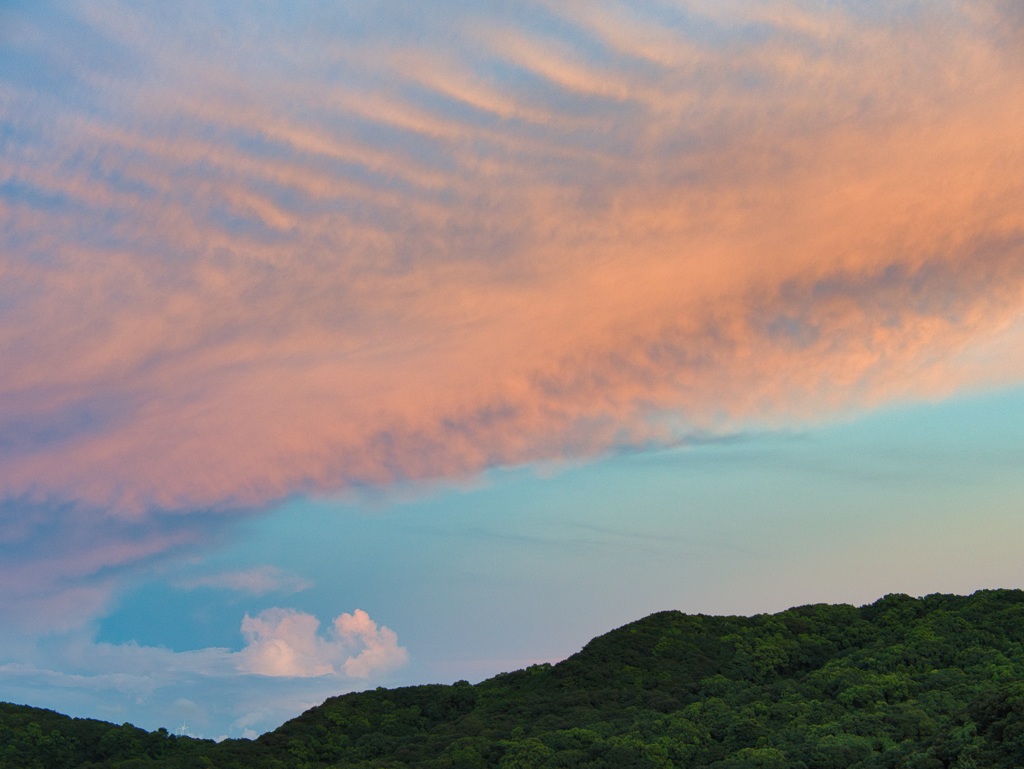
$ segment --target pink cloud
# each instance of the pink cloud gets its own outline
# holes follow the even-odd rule
[[[331,633],[325,638],[318,633],[319,621],[311,615],[288,609],[267,609],[255,617],[246,616],[242,624],[242,632],[248,645],[237,654],[239,671],[274,677],[312,677],[338,674],[365,679],[371,675],[388,672],[404,664],[408,659],[408,652],[398,644],[396,634],[387,627],[378,627],[363,610],[357,610],[352,614],[344,613],[335,619]]]
[[[397,644],[397,635],[389,628],[377,625],[364,610],[357,609],[353,614],[343,613],[334,620],[334,629],[338,637],[347,647],[359,649],[357,654],[346,657],[343,666],[345,674],[354,678],[367,678],[375,672],[389,670],[404,663],[409,658],[404,649]]]
[[[216,542],[226,522],[223,517],[211,517],[198,526],[180,515],[165,517],[156,514],[132,521],[106,516],[102,511],[82,509],[67,503],[37,502],[22,498],[0,505],[0,581],[6,587],[0,594],[0,609],[11,632],[26,631],[33,633],[63,632],[83,627],[114,605],[121,588],[121,579],[125,573],[137,573],[162,558]]]
[[[127,567],[201,537],[173,519],[187,513],[250,509],[285,497],[403,480],[463,477],[496,465],[593,456],[623,444],[681,440],[707,432],[819,421],[881,404],[1023,379],[1019,356],[994,367],[978,363],[1019,335],[1024,284],[1024,157],[1021,142],[1024,66],[993,24],[1008,7],[998,3],[919,8],[899,18],[780,3],[759,10],[709,4],[692,12],[724,30],[719,41],[611,4],[557,10],[571,33],[590,44],[558,43],[524,19],[471,15],[444,27],[452,46],[428,30],[417,44],[389,37],[311,50],[307,39],[216,41],[206,26],[188,18],[172,40],[143,11],[90,12],[87,20],[147,64],[147,80],[98,72],[83,107],[26,87],[5,92],[2,110],[14,137],[0,160],[0,176],[22,192],[0,195],[0,495],[109,527],[110,547],[97,540],[60,551],[78,576]]]

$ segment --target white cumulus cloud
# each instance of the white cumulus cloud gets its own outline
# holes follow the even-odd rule
[[[371,685],[388,683],[386,675],[406,662],[409,656],[392,630],[378,624],[363,610],[340,614],[321,634],[317,617],[291,608],[272,608],[244,618],[240,627],[246,645],[238,652],[220,646],[182,651],[130,642],[118,644],[99,642],[84,632],[73,633],[44,645],[17,642],[17,638],[0,638],[0,688],[6,701],[29,703],[82,717],[98,718],[117,723],[128,721],[151,730],[161,726],[176,730],[185,721],[191,736],[253,737],[332,697]]]
[[[237,654],[239,671],[267,676],[308,677],[342,674],[356,678],[368,678],[371,674],[389,671],[405,663],[409,657],[406,649],[398,645],[397,635],[387,627],[377,625],[364,610],[358,609],[352,614],[344,613],[337,617],[325,636],[319,633],[319,620],[312,615],[292,609],[271,608],[254,617],[246,615],[242,623],[242,632],[248,645]]]

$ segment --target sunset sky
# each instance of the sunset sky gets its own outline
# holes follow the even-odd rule
[[[205,737],[254,736],[334,694],[369,688],[480,678],[571,654],[593,636],[656,610],[750,614],[814,602],[867,603],[889,592],[919,594],[1024,586],[1024,8],[1017,0],[724,0],[643,2],[110,2],[0,3],[0,699]]]

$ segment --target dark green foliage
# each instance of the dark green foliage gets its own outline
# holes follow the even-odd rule
[[[182,767],[203,766],[199,759],[203,750],[213,746],[214,742],[170,735],[163,729],[150,733],[129,724],[119,726],[91,719],[75,719],[47,710],[4,703],[0,703],[0,766],[4,769],[62,769],[104,767],[127,769],[134,767]]]
[[[482,682],[370,691],[333,698],[253,742],[234,740],[218,744],[91,721],[20,706],[0,705],[0,768],[171,767],[505,769],[782,769],[974,769],[1024,766],[1024,591],[997,590],[966,596],[934,595],[919,599],[893,594],[865,607],[816,605],[748,618],[658,613],[593,640],[581,652],[555,666],[539,665]]]

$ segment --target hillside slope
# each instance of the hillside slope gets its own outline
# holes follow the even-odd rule
[[[0,766],[94,766],[337,767],[552,768],[790,767],[812,769],[892,767],[969,769],[1024,766],[1024,591],[994,590],[968,596],[934,595],[919,599],[893,594],[865,607],[814,605],[749,618],[657,613],[599,637],[564,662],[501,675],[473,686],[466,683],[370,691],[333,698],[253,742],[229,741],[219,744],[132,732],[143,751],[104,755],[97,742],[77,763],[25,763],[24,747],[17,762],[0,747]],[[25,732],[25,719],[14,729],[7,710],[0,711],[0,746]],[[67,741],[70,731],[51,716],[35,736]]]

